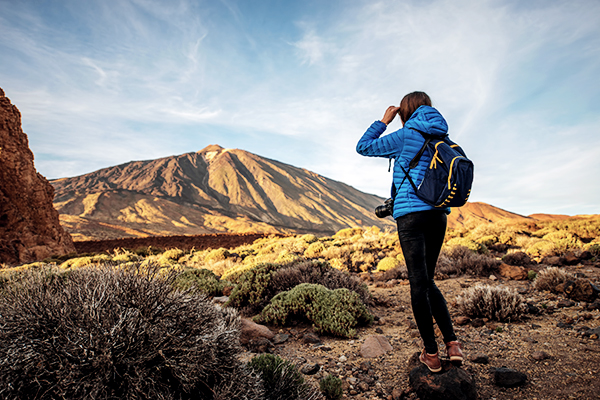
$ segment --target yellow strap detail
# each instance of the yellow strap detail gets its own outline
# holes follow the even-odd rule
[[[432,160],[429,168],[432,169],[437,168],[437,162],[443,163],[443,162],[438,156],[439,151],[438,150],[438,146],[442,143],[444,142],[440,141],[435,146],[436,151],[432,158]]]
[[[452,148],[459,147],[459,145],[455,144],[450,146]]]
[[[461,156],[456,156],[458,157],[453,158],[451,162],[449,170],[448,184],[448,188],[450,191],[451,187],[451,183],[452,167],[455,160],[459,158],[465,158]]]

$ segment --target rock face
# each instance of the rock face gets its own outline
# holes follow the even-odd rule
[[[21,129],[21,114],[0,89],[0,263],[15,264],[40,260],[49,256],[75,252],[75,248],[69,234],[64,231],[59,222],[58,213],[53,207],[54,190],[48,181],[34,169],[33,154],[29,148],[27,135]]]

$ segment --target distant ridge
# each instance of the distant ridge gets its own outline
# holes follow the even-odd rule
[[[59,211],[61,224],[77,240],[100,240],[135,237],[208,234],[213,233],[312,233],[326,235],[347,227],[365,227],[376,226],[383,229],[395,229],[393,218],[378,219],[373,210],[385,200],[381,197],[364,193],[346,184],[326,178],[313,172],[259,156],[239,149],[225,149],[218,145],[210,145],[200,151],[152,160],[134,161],[75,177],[58,179],[51,181],[55,191],[54,207]],[[533,221],[533,216],[526,217],[481,202],[472,202],[461,208],[453,208],[448,218],[449,228],[503,220]],[[544,214],[536,214],[542,219],[552,218]]]

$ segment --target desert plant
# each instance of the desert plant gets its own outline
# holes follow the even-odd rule
[[[106,254],[99,254],[97,255],[71,258],[62,263],[60,267],[65,269],[70,268],[78,268],[94,264],[104,263],[107,262],[112,261],[112,258]]]
[[[202,296],[194,296],[175,290],[172,286],[175,274],[157,274],[158,268],[130,269],[105,266],[70,271],[66,274],[32,272],[18,285],[11,286],[0,297],[0,314],[3,318],[0,333],[0,397],[5,398],[191,398],[213,399],[213,388],[218,388],[237,378],[230,373],[239,368],[239,319],[234,309],[220,309]]]
[[[205,262],[210,262],[223,261],[230,257],[231,255],[230,251],[224,248],[220,248],[211,251],[207,254],[206,255],[204,259]]]
[[[555,244],[549,241],[543,240],[539,240],[534,242],[526,249],[526,253],[532,257],[539,259],[543,257],[556,255],[558,252]]]
[[[233,307],[240,308],[249,307],[243,313],[248,314],[254,312],[267,297],[269,292],[269,285],[274,274],[281,266],[277,264],[266,263],[256,265],[252,268],[247,270],[236,279],[231,281],[236,284],[233,290],[226,305]]]
[[[556,267],[548,267],[538,273],[533,283],[534,288],[538,290],[547,290],[553,292],[558,293],[557,286],[570,280],[574,280],[576,279],[575,275]]]
[[[465,247],[474,252],[480,254],[486,254],[489,252],[486,246],[482,244],[466,238],[457,237],[449,240],[446,245],[451,248],[456,246],[460,246]]]
[[[533,261],[531,259],[527,254],[521,251],[509,253],[502,257],[502,261],[507,264],[515,266],[523,266],[532,264]]]
[[[462,295],[457,297],[457,304],[459,311],[466,315],[473,318],[480,317],[487,318],[498,321],[511,321],[518,320],[524,311],[524,305],[522,296],[515,291],[506,287],[483,285],[479,284],[474,287],[465,290]]]
[[[162,265],[172,265],[177,264],[178,260],[185,255],[185,251],[180,249],[171,249],[164,252],[158,257],[157,262]]]
[[[342,398],[343,394],[342,383],[342,379],[330,374],[325,377],[321,379],[319,383],[320,389],[323,394],[327,400],[338,400]]]
[[[356,326],[371,324],[373,319],[357,293],[344,289],[330,290],[321,285],[305,283],[299,285],[288,291],[280,293],[273,298],[268,306],[264,308],[257,321],[285,325],[289,320],[294,318],[307,319],[312,322],[316,332],[325,333],[347,338],[356,337]]]
[[[463,246],[456,246],[449,248],[444,248],[439,256],[435,272],[451,276],[454,275],[459,276],[465,274],[476,276],[488,276],[496,271],[501,262],[488,255],[476,253]]]
[[[218,296],[222,294],[223,288],[227,285],[227,281],[221,281],[212,271],[205,269],[187,268],[177,275],[173,283],[175,287],[181,290],[191,290],[194,292],[198,292],[203,293],[209,296]]]
[[[308,244],[310,244],[315,242],[319,239],[313,234],[308,234],[301,236],[299,239],[303,241]]]
[[[395,257],[386,257],[379,261],[377,265],[376,271],[386,271],[391,269],[394,268],[401,267],[399,266],[403,264]]]
[[[343,288],[356,292],[365,304],[370,304],[371,300],[371,296],[367,286],[358,279],[345,272],[333,268],[328,262],[312,260],[301,260],[283,266],[275,272],[269,284],[267,296],[269,301],[278,293],[289,290],[302,283],[320,284],[331,290]]]
[[[311,243],[305,251],[304,256],[308,258],[318,257],[325,249],[325,247],[323,243],[319,241],[313,243]]]
[[[307,400],[317,398],[317,393],[314,388],[304,381],[302,374],[298,371],[297,367],[288,361],[283,359],[278,356],[270,354],[261,354],[251,359],[247,365],[260,376],[265,390],[265,399],[272,400]]]
[[[364,231],[363,229],[359,228],[346,228],[337,232],[333,237],[339,239],[346,239],[351,238],[358,235],[362,235]]]
[[[563,253],[569,250],[573,250],[580,249],[583,245],[581,241],[578,236],[568,231],[560,230],[558,231],[549,233],[543,236],[542,240],[548,241],[554,244],[557,253]]]

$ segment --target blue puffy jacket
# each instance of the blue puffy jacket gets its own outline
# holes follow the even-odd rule
[[[358,143],[356,149],[358,153],[365,156],[382,157],[394,159],[393,182],[396,189],[393,214],[394,219],[409,213],[428,210],[441,210],[426,203],[417,197],[408,179],[404,180],[405,175],[400,166],[408,171],[408,165],[424,144],[425,140],[421,134],[409,128],[414,128],[431,135],[442,137],[447,134],[448,126],[442,115],[434,108],[427,106],[420,106],[402,128],[390,134],[381,137],[387,126],[381,121],[374,122],[367,130]],[[417,167],[410,171],[410,175],[417,187],[423,178],[432,156],[427,148],[421,157]],[[450,208],[443,208],[446,212],[450,212]]]

